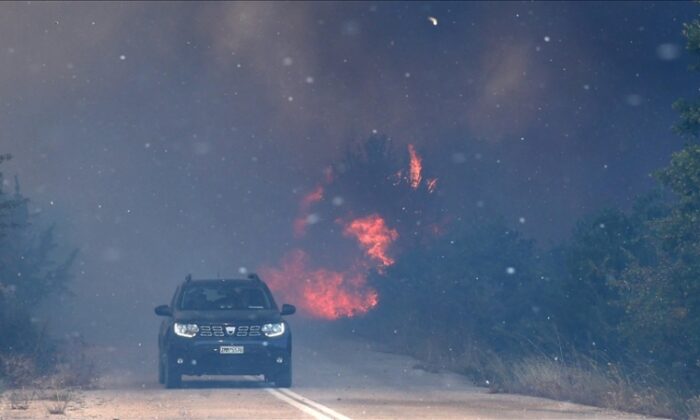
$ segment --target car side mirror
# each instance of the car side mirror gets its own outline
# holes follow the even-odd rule
[[[172,316],[172,312],[171,308],[167,305],[160,305],[155,308],[155,314],[159,316]]]
[[[281,315],[291,315],[295,313],[296,312],[296,308],[294,305],[288,304],[283,304],[281,310]]]

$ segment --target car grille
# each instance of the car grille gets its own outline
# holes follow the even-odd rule
[[[261,336],[261,325],[237,325],[215,324],[211,324],[209,325],[200,325],[198,335],[201,337],[254,337]],[[236,328],[231,334],[226,328]]]

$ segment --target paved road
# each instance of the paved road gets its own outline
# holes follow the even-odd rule
[[[639,418],[638,416],[539,398],[487,393],[485,389],[473,386],[464,376],[446,373],[430,373],[414,367],[419,363],[408,357],[376,351],[369,343],[351,338],[339,338],[324,328],[313,331],[297,331],[295,339],[295,386],[289,390],[268,389],[255,377],[241,377],[207,380],[195,377],[185,381],[185,389],[165,390],[155,382],[155,362],[148,356],[127,365],[113,364],[116,368],[105,375],[101,389],[82,393],[67,409],[67,418],[146,419],[179,419],[202,418],[234,419],[242,418],[307,419],[369,419],[460,418],[475,419],[498,418],[510,419],[517,418]],[[0,418],[34,418],[46,416],[47,401],[34,401],[29,410],[10,410],[5,406]],[[109,358],[127,360],[122,351],[114,349],[104,354]]]

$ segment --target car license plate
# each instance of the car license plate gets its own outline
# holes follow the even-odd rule
[[[243,354],[244,352],[244,346],[220,346],[219,353],[222,354]]]

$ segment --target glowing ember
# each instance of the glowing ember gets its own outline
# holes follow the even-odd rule
[[[309,224],[309,220],[313,220],[310,216],[309,212],[312,205],[322,200],[324,195],[324,190],[323,186],[319,185],[312,191],[304,196],[300,202],[299,207],[299,216],[293,221],[293,228],[294,232],[297,237],[305,235],[307,225]]]
[[[403,178],[403,170],[399,170],[393,175],[388,178],[392,181],[393,186],[394,185],[398,185],[402,182]]]
[[[286,301],[295,303],[299,308],[301,313],[314,317],[332,320],[344,317],[350,317],[365,313],[375,306],[378,301],[377,292],[366,285],[366,279],[364,275],[352,272],[338,272],[322,268],[312,269],[308,268],[308,258],[304,251],[296,249],[284,257],[279,268],[266,267],[259,271],[272,290]]]
[[[421,173],[422,171],[422,159],[417,153],[413,145],[409,144],[408,149],[410,157],[410,164],[409,168],[410,180],[410,184],[412,188],[417,189],[420,184],[422,177]]]
[[[331,166],[329,166],[324,169],[323,174],[324,172],[324,181],[326,185],[330,185],[333,181],[334,179],[334,175],[333,170]]]
[[[324,189],[320,184],[312,191],[304,196],[300,204],[300,208],[304,211],[308,211],[308,210],[314,203],[318,202],[323,199]]]
[[[388,227],[383,219],[377,213],[366,217],[353,220],[346,227],[344,231],[345,235],[355,237],[363,248],[369,257],[380,262],[382,265],[387,266],[393,264],[394,260],[387,255],[388,248],[399,236],[397,231]]]
[[[305,217],[299,217],[294,220],[293,225],[293,229],[295,236],[300,237],[304,235],[306,231],[307,222]]]
[[[433,193],[436,187],[437,183],[437,178],[433,178],[431,179],[427,179],[426,181],[426,185],[429,193]]]

